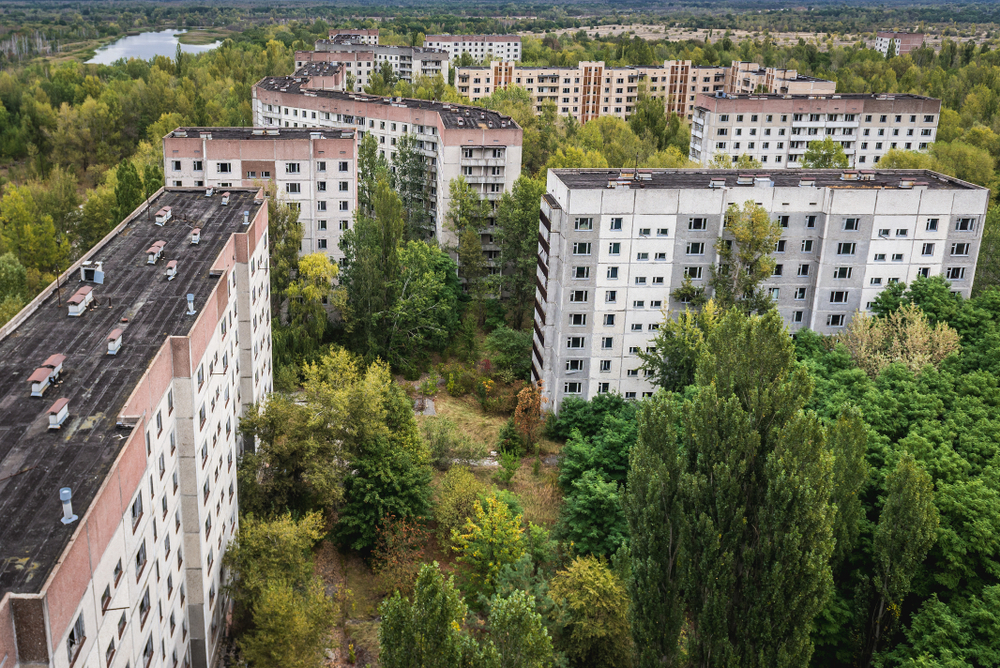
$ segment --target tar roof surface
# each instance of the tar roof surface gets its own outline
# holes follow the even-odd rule
[[[267,77],[258,82],[257,86],[270,91],[294,94],[307,94],[311,96],[347,102],[357,101],[372,104],[395,105],[430,111],[439,114],[446,128],[468,128],[470,119],[487,128],[489,122],[493,122],[493,129],[501,129],[501,121],[506,122],[508,128],[519,128],[512,118],[482,107],[445,103],[420,99],[384,97],[359,93],[321,90],[303,89],[303,85],[308,79],[302,77],[287,76],[283,77]],[[457,122],[460,118],[464,120],[462,126]]]
[[[168,335],[187,335],[197,316],[186,315],[188,293],[195,294],[195,309],[201,310],[221,277],[209,277],[209,271],[231,234],[241,230],[244,210],[256,215],[255,190],[230,189],[230,205],[221,207],[221,191],[206,199],[204,190],[166,191],[150,204],[152,212],[165,205],[172,207],[173,218],[161,228],[143,213],[90,258],[104,263],[105,284],[93,285],[95,301],[81,317],[69,318],[64,301],[82,285],[78,271],[60,287],[62,306],[53,292],[29,318],[0,341],[0,593],[0,599],[7,592],[38,593],[79,523],[62,525],[59,488],[72,487],[74,512],[83,518],[130,432],[116,427],[117,415]],[[60,380],[40,398],[30,398],[26,377],[53,352],[67,355]],[[49,432],[47,410],[61,397],[69,398],[69,415],[61,430]],[[108,333],[119,327],[124,329],[124,343],[117,355],[106,355]],[[166,240],[164,254],[156,265],[147,265],[146,249],[156,240]],[[179,259],[177,279],[167,282],[163,272],[169,259]],[[202,227],[200,244],[191,246],[188,239],[193,227]]]
[[[648,180],[636,180],[630,187],[649,189],[710,188],[712,180],[725,179],[725,187],[740,188],[752,186],[736,183],[740,175],[769,176],[775,187],[799,187],[803,179],[814,179],[815,186],[843,189],[898,189],[902,180],[925,183],[928,189],[952,189],[973,190],[981,187],[929,170],[834,170],[812,169],[744,170],[676,170],[640,169],[639,173],[651,175]],[[634,170],[610,169],[552,169],[553,173],[571,189],[607,188],[609,182],[618,180],[622,176],[628,178]],[[853,171],[865,180],[843,180],[843,173]]]
[[[896,100],[910,99],[917,100],[938,100],[934,98],[920,95],[900,93],[896,94],[870,93],[805,93],[801,94],[759,93],[726,93],[724,97],[717,99],[772,99],[783,100],[832,99],[859,100],[859,99]],[[818,81],[826,81],[822,79],[814,79]],[[800,75],[800,79],[805,75]]]
[[[300,77],[307,76],[333,76],[343,69],[342,63],[327,61],[311,61],[306,63],[294,72],[294,76]]]
[[[278,140],[282,139],[293,140],[309,139],[312,135],[319,134],[326,139],[353,138],[354,130],[345,130],[315,127],[311,128],[280,128],[268,126],[256,128],[250,127],[178,127],[167,136],[174,138],[199,138],[201,133],[211,133],[211,139],[230,140]],[[180,132],[186,133],[186,137],[176,134]]]

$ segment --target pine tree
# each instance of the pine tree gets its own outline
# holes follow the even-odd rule
[[[402,136],[397,143],[395,156],[393,160],[393,184],[402,202],[405,220],[405,231],[407,240],[428,240],[434,237],[434,224],[427,208],[427,177],[425,165],[425,158],[418,147],[416,137],[408,133]]]

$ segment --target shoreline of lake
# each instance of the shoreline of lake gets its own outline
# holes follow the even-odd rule
[[[175,57],[178,44],[184,53],[202,53],[218,47],[222,42],[218,40],[212,43],[203,45],[187,44],[179,41],[178,36],[188,32],[183,30],[166,29],[161,31],[150,31],[131,36],[125,36],[106,46],[99,48],[86,64],[110,64],[120,59],[136,58],[147,60],[159,55],[171,58]]]

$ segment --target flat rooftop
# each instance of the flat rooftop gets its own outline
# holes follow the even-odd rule
[[[270,127],[180,127],[167,134],[168,138],[199,138],[203,134],[208,134],[212,140],[307,140],[318,134],[323,139],[342,139],[353,138],[355,134],[353,130],[345,130],[325,128],[279,128]]]
[[[355,51],[392,52],[406,52],[414,54],[422,54],[441,55],[447,59],[449,52],[443,49],[400,45],[367,44],[361,41],[359,37],[351,35],[338,35],[331,39],[320,39],[315,42],[315,51],[329,51],[333,46],[338,51],[350,52]]]
[[[74,513],[83,518],[131,430],[116,427],[117,417],[134,388],[168,336],[187,336],[197,316],[187,314],[187,293],[194,293],[195,307],[200,312],[220,278],[208,274],[231,234],[243,230],[243,212],[249,210],[252,221],[260,206],[254,203],[256,190],[232,188],[228,206],[221,206],[221,191],[206,199],[203,189],[174,189],[163,192],[150,203],[150,215],[142,213],[91,254],[90,260],[103,262],[104,284],[82,283],[77,269],[19,325],[0,340],[0,518],[0,599],[6,593],[39,593],[78,524],[62,525],[59,489],[71,487]],[[31,397],[27,377],[53,354],[66,355],[60,379],[39,398]],[[93,288],[94,301],[81,317],[69,317],[66,301],[84,285]],[[48,431],[48,410],[59,398],[68,398],[69,416],[59,430]],[[123,346],[116,355],[107,355],[107,337],[116,327],[124,330]],[[156,241],[166,241],[162,257],[155,265],[148,265],[146,251]],[[153,214],[163,206],[172,206],[172,218],[163,227],[155,226]],[[169,260],[178,260],[176,280],[166,281],[165,266]],[[191,246],[188,238],[195,227],[202,228],[200,244]]]
[[[471,119],[479,126],[489,127],[489,123],[493,123],[493,129],[501,129],[501,123],[505,123],[507,128],[519,128],[516,122],[510,117],[482,107],[439,102],[428,100],[393,97],[385,97],[366,94],[303,88],[309,79],[302,77],[287,76],[283,77],[266,77],[255,85],[265,90],[290,94],[305,95],[346,102],[352,101],[425,110],[439,114],[445,127],[453,129],[469,128]],[[459,118],[463,121],[460,125]]]
[[[627,183],[631,189],[707,189],[713,187],[713,181],[731,188],[753,187],[755,178],[769,178],[774,187],[801,187],[811,180],[816,187],[844,189],[911,189],[918,187],[933,189],[975,190],[983,188],[930,170],[836,170],[814,169],[742,170],[679,170],[639,169],[636,180],[636,170],[620,169],[552,169],[553,173],[570,189],[607,189],[611,183]],[[907,181],[912,185],[906,188]]]
[[[749,93],[732,94],[728,93],[722,96],[717,96],[709,94],[702,94],[702,96],[720,100],[724,99],[733,100],[792,100],[833,99],[856,100],[921,100],[938,101],[937,98],[913,94],[895,93],[863,93],[859,94],[849,93],[815,93],[799,94]],[[827,81],[822,79],[813,79],[809,77],[804,78],[819,81]],[[800,75],[799,79],[803,79],[804,75]]]
[[[307,76],[333,76],[340,72],[343,68],[342,64],[337,62],[323,61],[312,61],[306,63],[294,72],[294,76],[302,77]]]

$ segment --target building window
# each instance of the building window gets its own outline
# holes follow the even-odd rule
[[[837,255],[854,255],[856,250],[856,243],[838,243],[837,248]]]
[[[968,256],[969,252],[970,244],[968,243],[953,243],[951,247],[951,256]]]
[[[617,291],[613,290],[608,290],[610,291],[606,291],[606,300],[605,298],[606,303],[615,303],[616,299]]]
[[[593,218],[588,217],[586,218],[575,218],[575,230],[584,230],[588,231],[593,229]]]
[[[704,248],[705,244],[702,242],[689,242],[686,246],[686,255],[704,255]]]
[[[814,228],[816,223],[817,215],[808,215],[805,220],[807,228]]]
[[[845,320],[845,314],[832,314],[827,317],[827,326],[832,327],[843,327]]]
[[[615,322],[615,314],[605,314],[603,320],[604,326],[614,326]]]
[[[926,231],[937,231],[938,227],[939,219],[937,218],[928,218],[926,224]]]
[[[960,280],[964,279],[965,271],[965,267],[950,267],[946,269],[946,278],[950,280]]]
[[[609,349],[613,348],[613,337],[602,337],[601,344],[601,349]]]
[[[809,274],[809,270],[810,264],[803,264],[799,266],[797,273],[798,276],[807,277]]]
[[[224,174],[228,174],[232,172],[231,163],[225,162],[226,163],[219,162],[221,163],[217,163],[217,173]]]
[[[82,612],[78,617],[67,639],[67,651],[69,663],[72,664],[75,660],[85,640],[85,630]]]
[[[136,554],[135,561],[136,580],[138,581],[147,562],[145,541],[143,540]]]
[[[922,256],[929,256],[933,255],[934,251],[935,244],[931,243],[923,243],[922,246]]]
[[[848,297],[848,291],[832,291],[830,298],[830,303],[834,303],[839,304],[847,303]]]
[[[807,295],[807,288],[803,287],[799,287],[801,288],[796,288],[794,295],[794,300],[805,300]]]
[[[689,230],[705,230],[707,225],[706,218],[700,217],[695,218],[689,218]]]
[[[583,371],[584,365],[584,360],[580,359],[574,359],[566,361],[566,368],[565,366],[567,372],[578,372]]]
[[[617,231],[622,229],[622,225],[623,219],[620,217],[613,217],[610,221],[610,230]]]
[[[859,226],[859,218],[846,218],[844,222],[844,230],[853,231],[858,230]]]
[[[301,191],[301,187],[299,183],[286,183],[286,192],[292,194],[299,194]]]
[[[573,279],[585,279],[589,278],[590,267],[573,267]]]
[[[589,295],[589,291],[585,290],[575,290],[570,293],[570,302],[587,302]]]
[[[591,255],[591,242],[577,242],[573,244],[573,255]]]
[[[564,384],[564,394],[582,394],[582,383],[578,382],[568,382]]]
[[[833,279],[850,279],[852,275],[853,267],[836,267],[834,271]]]
[[[569,324],[572,326],[586,326],[586,314],[570,314],[570,320]]]
[[[131,518],[134,532],[137,525],[142,516],[143,512],[142,494],[141,490],[131,506]]]
[[[975,218],[961,218],[956,221],[955,228],[956,231],[971,231],[975,230]]]

